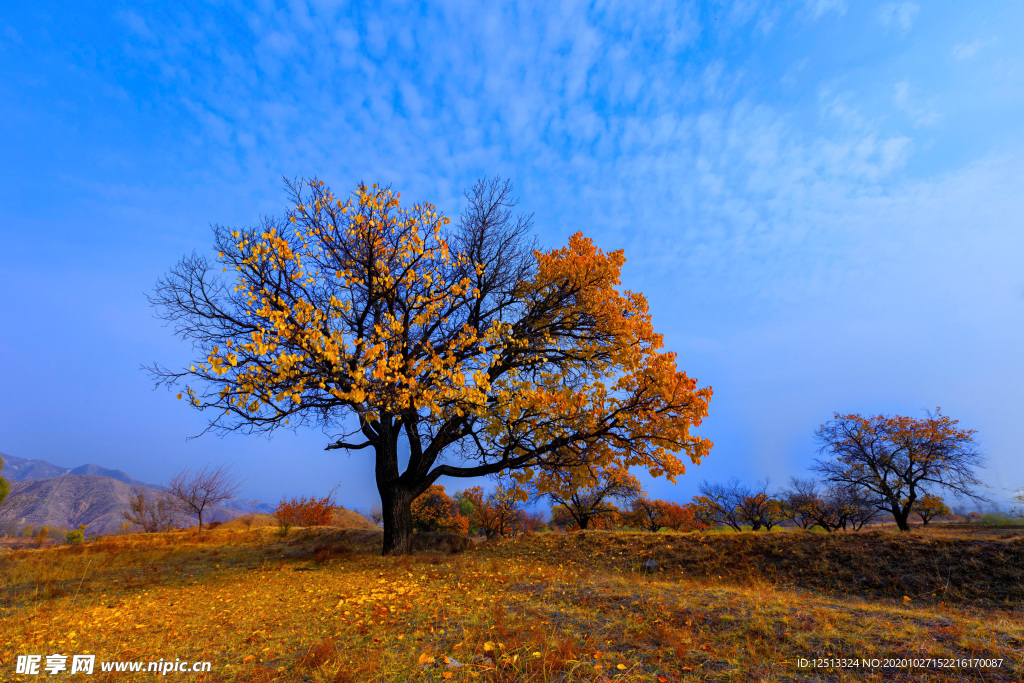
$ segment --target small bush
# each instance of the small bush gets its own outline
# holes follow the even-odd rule
[[[1017,517],[1013,517],[1001,512],[987,513],[981,516],[977,519],[977,523],[983,526],[1024,526],[1024,519]]]
[[[67,533],[66,538],[67,543],[71,545],[78,545],[84,542],[84,535],[83,530],[77,529]]]
[[[332,520],[332,513],[335,507],[330,495],[321,498],[311,497],[293,498],[289,500],[283,498],[275,511],[279,526],[284,527],[298,526],[302,527],[329,526]]]

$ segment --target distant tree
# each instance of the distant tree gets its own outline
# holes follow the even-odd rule
[[[785,503],[772,495],[769,491],[770,483],[769,479],[763,479],[754,490],[746,489],[735,492],[735,496],[738,518],[743,524],[749,525],[754,532],[764,527],[768,532],[789,516]]]
[[[698,518],[709,526],[724,525],[736,531],[741,531],[744,524],[744,514],[741,504],[752,495],[751,489],[735,478],[724,484],[714,484],[704,481],[699,486],[699,495],[694,498],[693,502],[697,509]]]
[[[846,523],[850,524],[854,531],[858,531],[866,524],[877,518],[880,512],[886,509],[885,501],[863,487],[857,486],[834,485],[829,486],[827,500],[842,511],[843,519],[841,526],[846,531]]]
[[[983,465],[983,459],[974,446],[974,430],[957,429],[958,421],[945,416],[938,409],[924,421],[908,417],[879,415],[867,417],[855,414],[835,414],[833,420],[822,425],[816,433],[821,453],[829,456],[817,460],[814,468],[826,481],[852,487],[882,501],[893,516],[900,530],[910,531],[909,518],[922,494],[922,487],[945,489],[956,495],[985,500],[973,490],[982,484],[974,471]]]
[[[638,497],[631,502],[629,510],[623,514],[622,521],[625,525],[657,533],[662,528],[667,528],[676,531],[692,531],[706,529],[708,525],[698,520],[695,506],[690,504],[682,505],[671,501],[659,500],[652,500],[642,497]]]
[[[631,501],[629,511],[624,514],[622,520],[625,525],[656,533],[665,525],[666,511],[662,501],[638,497]]]
[[[455,499],[459,507],[460,514],[468,518],[472,518],[475,510],[475,506],[471,500],[463,496],[464,491],[462,492],[456,492]]]
[[[813,497],[801,498],[800,503],[806,520],[810,520],[811,526],[815,526],[830,532],[852,528],[856,531],[877,516],[879,510],[884,509],[884,503],[862,488],[845,484],[829,483],[820,495],[815,490]]]
[[[814,526],[824,503],[818,490],[819,486],[818,482],[813,479],[801,479],[794,477],[790,481],[789,487],[781,493],[781,498],[785,504],[789,519],[803,529],[807,529]]]
[[[915,508],[915,513],[921,520],[925,527],[932,519],[938,518],[949,517],[952,513],[950,509],[941,498],[927,492],[920,500]]]
[[[761,525],[766,531],[770,531],[788,518],[789,514],[784,501],[773,497],[767,497],[767,494],[758,494],[759,496],[756,506],[759,521]]]
[[[414,528],[419,531],[441,532],[463,534],[468,533],[469,520],[460,513],[458,503],[447,494],[443,485],[434,484],[414,500],[411,508]]]
[[[212,469],[208,465],[193,473],[189,468],[176,473],[171,479],[168,485],[168,492],[174,497],[179,508],[184,512],[198,517],[199,531],[203,530],[203,515],[207,508],[236,497],[241,485],[239,479],[227,468],[222,466]]]
[[[614,466],[606,468],[590,468],[586,470],[584,479],[569,484],[569,491],[555,489],[549,490],[539,495],[546,497],[553,503],[553,508],[562,508],[572,519],[580,530],[593,526],[610,526],[620,511],[613,501],[628,503],[642,494],[640,482],[624,467]]]
[[[463,515],[468,516],[470,526],[479,529],[484,532],[488,539],[524,531],[527,524],[521,509],[523,497],[516,485],[499,482],[491,492],[485,495],[482,488],[477,486],[458,493],[456,497]],[[468,508],[469,514],[464,513]]]
[[[411,550],[412,502],[443,476],[468,478],[512,472],[526,479],[543,471],[542,485],[563,491],[587,466],[637,465],[673,481],[684,471],[683,454],[696,464],[711,450],[711,442],[692,433],[706,415],[711,392],[683,373],[654,328],[645,296],[621,288],[622,251],[604,252],[579,232],[571,236],[564,248],[536,251],[529,217],[512,215],[516,202],[509,182],[482,179],[467,193],[466,212],[456,226],[429,204],[404,207],[392,189],[360,185],[347,203],[316,179],[287,184],[289,211],[249,229],[214,228],[216,261],[194,254],[184,257],[158,284],[150,303],[196,351],[194,362],[179,369],[150,367],[157,384],[184,385],[179,396],[210,416],[207,430],[265,432],[313,424],[335,433],[327,449],[371,450],[383,508],[384,554],[406,554]]]
[[[7,480],[0,475],[0,504],[2,504],[7,497],[9,492],[9,484]],[[4,459],[0,456],[0,472],[2,472],[3,467],[4,463]]]
[[[141,529],[147,533],[164,532],[175,527],[175,515],[178,510],[175,500],[168,495],[162,493],[148,492],[142,488],[136,488],[130,497],[128,504],[121,512],[123,520]]]
[[[383,524],[383,513],[380,504],[372,504],[369,514],[369,519],[375,524],[379,526]]]
[[[523,526],[525,531],[537,531],[546,528],[546,524],[543,515],[539,512],[527,513],[524,511],[519,511]]]
[[[708,525],[698,520],[695,506],[691,504],[681,505],[671,501],[660,501],[663,511],[664,516],[662,521],[664,527],[677,531],[682,531],[687,532],[707,529]]]

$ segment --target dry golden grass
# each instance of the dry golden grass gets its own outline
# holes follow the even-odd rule
[[[275,527],[279,525],[276,518],[273,514],[255,513],[249,513],[226,522],[216,528],[216,530],[235,530],[255,528]]]
[[[251,513],[234,519],[219,525],[215,530],[244,530],[256,528],[274,527],[278,526],[277,518],[273,514]],[[332,512],[331,525],[335,527],[375,530],[380,530],[379,526],[354,511],[336,507]]]
[[[0,556],[0,678],[13,680],[16,654],[95,653],[98,660],[188,659],[213,661],[211,674],[169,674],[167,679],[221,681],[671,681],[1021,680],[1024,676],[1024,622],[1019,585],[994,586],[1021,571],[1021,540],[953,538],[917,534],[909,540],[887,532],[828,536],[817,534],[641,534],[610,532],[535,535],[483,546],[460,555],[422,554],[399,558],[379,558],[379,534],[361,530],[306,530],[282,539],[271,528],[198,534],[192,532],[115,538],[75,547],[17,551]],[[1000,657],[1002,658],[999,669],[911,670],[798,668],[798,658]],[[956,560],[969,569],[952,570],[962,583],[940,595],[904,593],[902,586],[934,586],[932,563]],[[901,557],[920,577],[880,582]],[[661,572],[643,573],[637,565],[650,556],[661,563]],[[873,577],[868,583],[846,580],[846,570]],[[125,675],[95,673],[93,680],[120,680]]]

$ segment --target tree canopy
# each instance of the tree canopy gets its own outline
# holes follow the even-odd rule
[[[257,228],[237,229],[213,226],[217,263],[193,252],[161,279],[150,302],[198,352],[194,363],[181,371],[151,366],[158,384],[183,385],[181,396],[209,416],[208,430],[270,432],[286,426],[317,425],[329,435],[328,449],[372,449],[383,512],[386,553],[408,553],[412,526],[410,503],[441,477],[471,477],[509,472],[522,483],[535,478],[543,489],[567,493],[588,480],[592,466],[640,466],[673,480],[685,470],[678,453],[697,463],[710,451],[711,442],[690,432],[706,415],[711,392],[681,371],[653,327],[644,296],[619,288],[623,251],[603,252],[579,232],[564,247],[543,252],[534,248],[529,217],[511,215],[515,202],[509,182],[480,180],[467,194],[468,208],[456,225],[427,202],[406,208],[390,188],[359,186],[349,200],[340,199],[319,180],[286,183],[291,207],[282,218],[265,218]],[[409,454],[407,469],[400,471],[398,441]]]
[[[937,408],[935,413],[923,420],[902,416],[835,414],[833,420],[822,425],[817,432],[821,453],[828,456],[817,460],[814,468],[829,482],[841,485],[892,513],[900,530],[910,530],[908,520],[921,496],[929,489],[944,489],[959,497],[964,496],[984,500],[974,489],[982,484],[975,472],[984,462],[974,443],[974,431],[957,428],[958,421],[943,415]]]
[[[553,503],[555,508],[564,509],[579,529],[587,529],[592,521],[611,518],[619,513],[619,509],[613,501],[628,503],[643,494],[640,482],[623,466],[616,465],[604,468],[586,469],[588,477],[565,493],[558,489],[544,486],[544,482],[539,478],[538,485],[543,495]]]

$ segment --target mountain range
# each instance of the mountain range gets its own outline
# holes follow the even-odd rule
[[[121,513],[136,490],[144,490],[153,495],[162,494],[164,487],[140,481],[121,471],[88,464],[72,468],[64,467],[42,460],[32,460],[1,454],[4,464],[0,474],[12,484],[10,497],[0,508],[0,531],[9,531],[25,525],[44,526],[72,529],[84,524],[89,532],[108,534],[118,531],[124,521]],[[274,511],[270,505],[254,499],[235,499],[209,508],[204,514],[204,521],[226,521],[251,512],[270,513]]]

